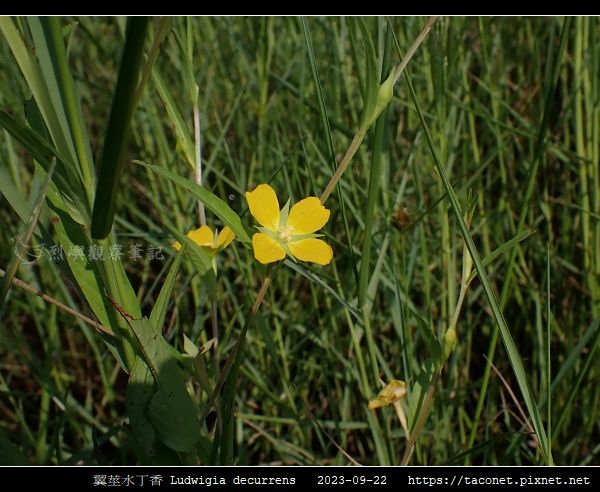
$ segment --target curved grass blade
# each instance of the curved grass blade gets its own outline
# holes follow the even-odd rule
[[[499,328],[512,367],[527,408],[538,439],[540,443],[540,448],[546,462],[552,464],[552,456],[548,444],[548,439],[543,423],[540,411],[528,382],[527,376],[518,350],[504,318],[503,314],[488,277],[480,256],[463,217],[463,213],[452,185],[447,178],[444,167],[439,157],[432,137],[427,125],[409,74],[405,72],[405,77],[414,105],[419,117],[423,131],[426,137],[430,151],[446,192],[463,238],[472,258],[494,318]]]

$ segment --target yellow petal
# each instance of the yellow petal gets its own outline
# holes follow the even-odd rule
[[[251,213],[260,225],[267,228],[277,233],[279,226],[280,215],[279,204],[275,191],[268,184],[261,184],[256,187],[254,191],[250,192],[246,192],[246,197],[249,207]]]
[[[235,234],[233,232],[229,227],[225,226],[220,232],[217,239],[216,246],[217,248],[222,249],[229,245],[233,240],[235,238]]]
[[[286,225],[292,227],[294,235],[301,235],[313,233],[323,227],[329,219],[330,211],[323,206],[318,198],[314,197],[308,197],[296,203],[291,209],[289,215],[288,220]]]
[[[179,241],[175,241],[177,242],[171,244],[172,247],[178,251],[181,249],[181,243],[180,245]]]
[[[389,403],[382,401],[384,400],[377,399],[373,399],[375,400],[370,400],[368,404],[368,408],[372,410],[375,409],[383,407],[388,405]]]
[[[214,241],[214,235],[210,228],[205,225],[195,230],[188,232],[187,237],[194,241],[194,242],[200,246],[212,246]]]
[[[252,243],[255,257],[261,264],[266,264],[284,259],[286,254],[283,248],[277,241],[262,233],[255,233],[252,239]]]
[[[326,265],[331,261],[333,254],[331,247],[324,241],[316,238],[309,238],[301,240],[288,242],[287,245],[294,256],[298,259],[304,261],[313,262],[322,265]]]

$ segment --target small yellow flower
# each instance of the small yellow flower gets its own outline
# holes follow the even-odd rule
[[[398,401],[406,395],[406,384],[400,380],[391,380],[380,392],[374,400],[369,401],[368,408],[370,409],[374,409],[389,405]]]
[[[275,191],[268,184],[260,184],[251,192],[246,192],[246,197],[251,214],[262,227],[258,227],[259,232],[254,234],[252,241],[255,258],[261,263],[266,264],[284,259],[286,254],[292,258],[315,263],[322,265],[326,265],[331,261],[333,254],[331,247],[314,233],[325,225],[329,218],[331,212],[323,206],[317,197],[309,197],[300,201],[290,208],[289,200],[281,211]]]
[[[189,238],[201,247],[209,256],[213,257],[233,241],[235,235],[232,230],[227,226],[222,229],[220,233],[214,232],[207,226],[205,225],[197,229],[187,232],[187,237]],[[181,245],[178,241],[171,245],[177,250],[180,250]]]

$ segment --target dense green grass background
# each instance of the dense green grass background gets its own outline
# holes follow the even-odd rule
[[[409,396],[402,404],[412,430],[423,403],[416,388],[430,389],[431,407],[418,430],[410,464],[548,464],[551,460],[531,431],[536,419],[519,386],[526,380],[557,465],[600,464],[600,368],[597,355],[600,335],[600,20],[591,18],[439,18],[396,84],[392,102],[365,139],[326,205],[332,216],[324,231],[335,254],[327,268],[289,262],[279,267],[248,332],[235,393],[233,438],[236,464],[401,464],[406,456],[407,437],[392,406],[371,412],[366,405],[391,378],[405,380]],[[131,140],[117,194],[114,242],[122,247],[124,268],[145,316],[150,315],[171,264],[173,237],[166,224],[184,233],[199,226],[198,202],[192,194],[132,160],[153,164],[194,180],[194,107],[199,118],[204,185],[228,204],[251,232],[253,225],[243,194],[254,185],[269,181],[283,202],[322,193],[360,125],[370,69],[397,65],[428,19],[422,18],[365,19],[378,59],[372,59],[352,18],[171,18],[133,118]],[[22,460],[33,464],[134,463],[141,459],[130,439],[124,403],[128,377],[96,332],[70,314],[13,284],[0,310],[0,457],[4,463]],[[218,362],[223,368],[266,274],[249,247],[238,241],[219,254],[217,282],[209,286],[184,256],[161,332],[169,343],[184,352],[184,335],[200,348],[219,333]],[[69,61],[96,163],[100,157],[124,42],[125,19],[62,19]],[[6,193],[34,204],[43,179],[25,149],[5,131],[0,136],[0,179],[5,183],[0,201],[0,267],[5,271],[13,256],[16,237],[27,229]],[[525,370],[522,377],[505,349],[481,276],[474,278],[460,304],[465,242],[457,217],[472,210],[467,225]],[[68,279],[43,253],[36,262],[19,266],[17,277],[90,318],[94,315]],[[0,107],[24,122],[24,104],[32,94],[4,37],[0,43]],[[456,322],[457,341],[437,377],[420,381],[454,317],[458,303],[462,308]],[[213,352],[200,356],[209,388],[217,380]],[[464,213],[457,214],[436,165],[435,153]],[[53,236],[52,212],[42,205],[39,223]],[[197,403],[207,402],[201,381],[187,381]],[[148,56],[161,24],[152,18],[145,47]],[[37,228],[28,251],[34,253],[47,244]],[[202,433],[212,440],[216,417],[210,412]],[[207,210],[207,224],[221,228],[220,220]],[[140,258],[131,257],[134,245],[141,245]]]

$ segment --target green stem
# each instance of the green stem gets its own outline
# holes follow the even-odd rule
[[[324,191],[321,197],[321,202],[323,205],[346,169],[350,161],[355,154],[363,140],[369,127],[364,128],[359,128],[355,134],[353,139],[345,155]],[[397,81],[412,57],[425,38],[437,18],[435,16],[429,18],[426,24],[409,49],[399,65],[394,68],[394,84]]]
[[[220,374],[214,389],[208,401],[200,422],[204,422],[216,399],[234,363],[240,358],[240,354],[243,349],[243,345],[246,333],[254,318],[263,300],[267,290],[272,280],[271,272],[268,272],[259,291],[252,307],[250,313],[245,322],[228,359]]]
[[[422,428],[425,423],[434,399],[437,384],[440,378],[440,372],[436,372],[431,382],[427,391],[412,432],[410,436],[403,456],[400,463],[401,466],[406,466],[411,458],[416,442]]]
[[[218,350],[219,344],[218,319],[218,312],[217,307],[216,294],[212,294],[210,297],[211,305],[211,321],[213,341],[213,362],[215,374],[215,379],[218,380],[220,376],[220,367]],[[216,408],[218,433],[222,433],[222,415],[220,403],[219,403],[218,398],[215,403]]]
[[[272,277],[268,272],[265,278],[240,334],[232,352],[223,371],[226,377],[222,378],[225,382],[221,407],[222,411],[223,429],[220,441],[220,465],[234,465],[234,409],[237,382],[239,376],[247,330],[252,322],[264,298]]]
[[[321,203],[324,204],[345,171],[356,152],[364,139],[367,129],[359,129],[356,133],[346,153],[334,174],[327,185],[320,199]]]
[[[195,100],[193,106],[193,112],[194,134],[196,174],[195,173],[196,183],[200,186],[202,186],[202,169],[201,146],[200,112],[198,103],[199,97],[199,90],[197,86],[196,87]],[[198,200],[198,208],[200,225],[202,226],[206,225],[206,217],[204,203],[200,200]]]
[[[115,333],[110,329],[72,309],[56,299],[46,294],[40,290],[23,281],[15,277],[12,280],[12,284],[38,296],[45,301],[55,305],[62,310],[68,313],[93,327],[99,332],[112,337],[115,337]],[[6,272],[0,268],[0,277],[4,277]]]

